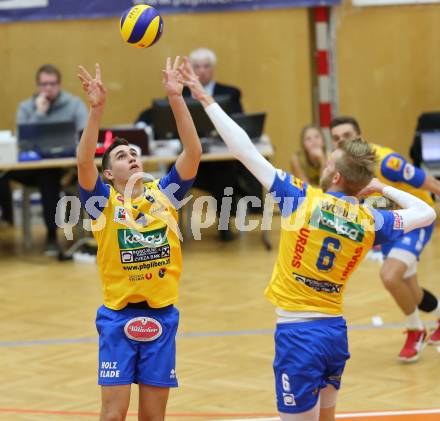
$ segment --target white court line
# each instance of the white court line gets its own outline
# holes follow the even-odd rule
[[[368,417],[391,416],[408,415],[436,414],[440,414],[440,409],[428,409],[424,410],[408,410],[394,411],[372,412],[346,413],[342,414],[336,414],[336,419],[338,419]],[[280,421],[280,417],[272,417],[270,418],[253,418],[235,419],[227,418],[229,419],[215,420],[216,421]]]
[[[339,419],[349,418],[366,417],[393,416],[406,415],[411,415],[434,414],[440,414],[440,409],[427,409],[425,410],[408,410],[394,411],[372,412],[357,413],[347,414],[337,414],[335,418]]]

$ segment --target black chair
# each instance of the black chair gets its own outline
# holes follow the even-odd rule
[[[410,156],[415,166],[420,167],[423,161],[422,156],[421,138],[420,133],[423,132],[436,131],[440,131],[440,112],[427,112],[421,114],[418,119],[418,121],[414,137],[413,142],[410,149]]]

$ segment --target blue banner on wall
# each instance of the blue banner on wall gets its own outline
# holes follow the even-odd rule
[[[0,0],[0,22],[7,22],[24,20],[80,19],[119,16],[122,12],[135,4],[148,4],[156,8],[162,13],[215,12],[220,11],[301,7],[309,7],[321,5],[330,5],[337,4],[341,0],[151,0],[147,1],[125,0]]]

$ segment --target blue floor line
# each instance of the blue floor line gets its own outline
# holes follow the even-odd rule
[[[0,347],[16,347],[40,345],[56,345],[73,344],[96,343],[98,339],[97,337],[86,337],[84,338],[71,338],[49,339],[22,341],[0,341]],[[248,330],[208,332],[190,332],[177,334],[177,337],[182,339],[189,338],[218,337],[244,336],[247,335],[260,335],[273,334],[273,329],[257,329],[253,330]],[[405,323],[389,323],[378,326],[373,326],[372,324],[358,325],[352,325],[348,326],[348,330],[359,331],[383,329],[405,329]],[[428,328],[432,328],[436,326],[435,321],[426,325]]]

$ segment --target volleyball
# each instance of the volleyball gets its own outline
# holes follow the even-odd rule
[[[151,46],[159,40],[161,36],[163,28],[163,19],[155,8],[147,5],[137,5],[127,10],[122,14],[120,22],[120,30],[123,40],[130,45],[136,48],[146,48]]]

